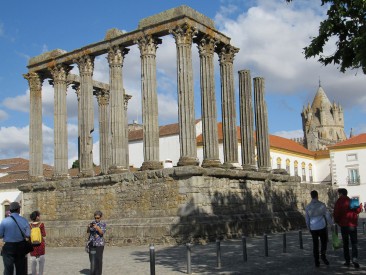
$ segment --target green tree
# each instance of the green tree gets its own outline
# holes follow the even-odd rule
[[[310,45],[304,48],[305,58],[319,56],[318,61],[326,66],[329,64],[338,64],[340,72],[344,72],[348,69],[356,69],[361,68],[364,74],[366,74],[366,28],[365,24],[366,16],[366,0],[321,0],[321,6],[325,5],[329,6],[326,19],[320,23],[318,36],[312,38]],[[331,37],[337,37],[336,46],[336,51],[332,54],[328,56],[324,56],[324,47]],[[286,0],[288,3],[294,0]]]
[[[72,168],[79,168],[80,167],[79,162],[79,160],[75,160],[72,165]]]

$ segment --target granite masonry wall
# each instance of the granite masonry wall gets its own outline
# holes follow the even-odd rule
[[[213,240],[217,238],[235,238],[242,234],[253,235],[286,230],[304,228],[305,224],[303,214],[304,206],[310,202],[310,191],[314,189],[318,190],[320,199],[331,206],[335,199],[335,194],[330,186],[299,183],[300,178],[291,176],[271,173],[262,173],[250,171],[194,167],[179,167],[152,171],[133,172],[89,178],[31,183],[22,185],[18,188],[23,192],[24,214],[27,218],[33,210],[39,210],[47,231],[47,242],[49,246],[83,246],[86,236],[86,229],[92,218],[95,210],[101,210],[107,226],[106,240],[108,245],[122,246],[131,244],[201,242]]]

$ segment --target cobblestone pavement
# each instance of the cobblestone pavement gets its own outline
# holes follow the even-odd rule
[[[191,274],[285,274],[366,274],[366,236],[363,232],[362,223],[364,219],[360,222],[358,234],[359,240],[359,256],[360,270],[353,267],[344,267],[342,249],[333,251],[329,242],[328,252],[329,266],[321,264],[320,268],[316,268],[313,261],[311,235],[306,231],[302,231],[303,243],[303,249],[300,250],[299,231],[286,232],[287,245],[285,254],[283,250],[283,233],[267,234],[268,244],[268,257],[265,256],[264,237],[246,237],[247,249],[247,262],[243,261],[243,248],[241,239],[226,240],[221,242],[221,268],[217,267],[216,243],[211,243],[204,245],[193,245],[191,249]],[[104,275],[127,274],[141,275],[150,273],[150,258],[149,245],[144,246],[112,247],[105,247],[103,273]],[[89,259],[83,248],[54,248],[48,247],[46,251],[45,275],[76,274],[89,274]],[[155,257],[156,263],[155,267],[156,275],[187,274],[187,249],[185,245],[177,246],[165,246],[155,245]],[[0,263],[0,273],[3,273],[3,265]],[[29,265],[29,274],[31,274]]]

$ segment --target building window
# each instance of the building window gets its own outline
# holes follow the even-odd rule
[[[298,163],[296,160],[294,163],[294,175],[297,176],[298,176]]]
[[[281,159],[279,156],[277,159],[277,169],[281,169]]]
[[[347,154],[347,161],[357,161],[357,154]]]
[[[309,180],[312,184],[313,180],[312,167],[312,164],[309,164]]]
[[[302,166],[301,164],[302,168],[302,181],[305,182],[306,182],[306,175],[305,162],[302,162]]]
[[[350,168],[349,170],[348,168],[348,172],[347,183],[349,185],[359,185],[360,183],[360,177],[358,168]]]
[[[286,170],[289,175],[290,173],[290,160],[288,159],[286,159]]]

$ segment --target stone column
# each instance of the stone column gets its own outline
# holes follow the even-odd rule
[[[251,75],[249,70],[240,70],[239,73],[239,97],[240,119],[241,147],[242,166],[244,170],[256,170],[255,151],[254,137],[253,122],[253,113],[252,94]]]
[[[163,168],[162,164],[159,160],[159,136],[158,113],[157,85],[156,82],[156,51],[158,46],[161,42],[161,40],[150,36],[144,36],[137,41],[140,50],[141,58],[141,77],[142,99],[143,136],[144,152],[144,161],[141,168],[143,170],[154,170]]]
[[[202,121],[203,131],[202,130],[203,137],[203,158],[202,167],[219,167],[221,164],[219,158],[219,147],[218,140],[217,119],[216,102],[215,91],[214,68],[213,58],[216,42],[212,37],[206,35],[195,40],[198,46],[200,59],[200,74],[201,96]]]
[[[270,149],[268,131],[268,118],[267,107],[264,98],[265,91],[264,78],[260,77],[256,77],[254,80],[254,101],[255,107],[256,129],[257,158],[258,171],[267,172],[271,170],[270,159]]]
[[[94,56],[85,55],[74,61],[76,62],[79,68],[80,76],[80,116],[81,120],[80,127],[80,157],[79,161],[80,169],[79,177],[90,177],[94,176],[93,161],[93,140],[92,133],[94,130],[94,119],[93,96],[93,87],[92,78],[94,66]]]
[[[54,85],[54,169],[53,178],[58,179],[69,178],[68,169],[68,147],[67,114],[67,106],[66,102],[67,88],[67,76],[72,67],[65,65],[60,64],[50,69],[53,78],[50,82],[51,85]]]
[[[194,105],[193,73],[192,64],[192,41],[195,31],[190,25],[184,24],[186,25],[179,26],[169,32],[174,36],[176,44],[177,60],[177,83],[179,127],[180,154],[180,158],[177,165],[180,166],[185,166],[192,165],[196,166],[200,163],[197,157],[196,130],[195,114]]]
[[[95,94],[97,98],[99,111],[99,144],[100,160],[100,164],[101,174],[107,174],[110,166],[110,158],[111,154],[110,149],[110,142],[109,113],[109,109],[108,107],[110,94],[108,90],[95,88]]]
[[[126,92],[124,98],[124,102],[125,120],[125,126],[126,124],[125,130],[126,134],[125,132],[126,137],[125,142],[126,140],[125,146],[126,150],[126,162],[129,168],[129,138],[128,140],[129,133],[127,109],[128,109],[128,102],[132,97],[131,95],[127,95]]]
[[[223,166],[227,168],[240,168],[238,161],[238,144],[236,120],[236,109],[235,94],[233,72],[233,62],[235,54],[239,52],[239,49],[234,47],[230,45],[224,45],[218,49],[220,67],[221,87],[222,121],[223,143],[224,162]]]
[[[80,142],[81,124],[81,119],[80,112],[81,108],[80,103],[80,84],[73,84],[72,87],[74,89],[77,96],[78,106],[78,154],[79,168],[79,172],[80,170]]]
[[[24,78],[28,80],[30,92],[30,115],[29,138],[29,180],[34,182],[37,181],[44,181],[43,168],[43,154],[42,123],[42,85],[43,79],[39,73],[31,72],[27,74],[23,74]]]
[[[125,125],[124,97],[124,93],[122,71],[124,57],[128,52],[130,50],[119,46],[111,47],[108,53],[108,60],[110,68],[110,109],[111,131],[111,165],[109,169],[109,173],[116,173],[126,171],[128,170],[128,164],[126,158],[126,150],[125,146],[127,137],[125,129],[128,125]]]

